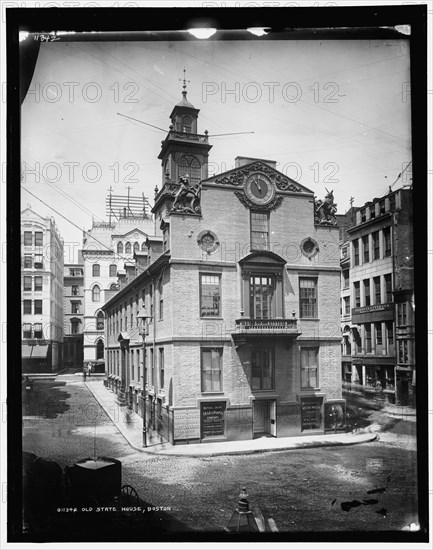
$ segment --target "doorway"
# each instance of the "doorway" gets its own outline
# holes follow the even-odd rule
[[[253,438],[266,436],[276,437],[276,400],[255,400],[253,404]]]

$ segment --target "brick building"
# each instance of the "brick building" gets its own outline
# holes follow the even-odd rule
[[[172,110],[170,130],[161,148],[162,186],[156,193],[154,206],[155,236],[147,238],[148,257],[134,256],[137,268],[126,266],[132,277],[105,305],[107,376],[109,386],[143,416],[147,432],[147,441],[169,441],[173,443],[247,439],[265,435],[279,437],[318,433],[344,426],[344,402],[342,398],[339,311],[339,286],[340,276],[338,227],[332,222],[315,218],[314,192],[276,171],[276,163],[268,160],[237,157],[234,170],[208,178],[207,162],[210,145],[206,134],[197,134],[198,111],[188,101],[184,90],[182,101]],[[143,332],[138,327],[143,313],[149,321]]]
[[[63,337],[63,243],[53,218],[40,216],[29,207],[21,212],[21,245],[22,267],[21,271],[22,289],[22,372],[44,372],[58,370],[62,365]]]
[[[413,254],[412,189],[402,188],[382,198],[375,199],[357,210],[353,225],[346,230],[350,240],[342,243],[342,251],[346,250],[341,259],[342,274],[341,305],[343,332],[342,373],[345,389],[401,405],[415,405],[415,368]]]

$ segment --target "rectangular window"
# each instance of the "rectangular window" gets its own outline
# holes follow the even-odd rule
[[[141,371],[140,354],[140,350],[137,350],[137,379],[140,383],[141,377]]]
[[[342,271],[343,287],[345,289],[349,287],[349,269],[346,269]]]
[[[79,290],[79,286],[77,285],[72,285],[71,288],[71,294],[76,296],[77,294],[78,296]]]
[[[163,231],[163,252],[166,252],[168,249],[168,230],[166,227]]]
[[[160,385],[160,389],[163,389],[165,380],[164,381],[165,376],[164,355],[164,348],[159,348],[159,367]]]
[[[393,322],[391,321],[387,321],[386,323],[387,339],[389,348],[388,353],[390,352],[390,346],[393,346],[394,342],[393,326]]]
[[[379,231],[377,231],[372,233],[373,249],[373,259],[375,260],[380,259]]]
[[[42,276],[35,276],[34,281],[34,290],[37,291],[42,291],[43,289],[43,280]]]
[[[359,240],[357,239],[353,241],[353,264],[354,266],[358,266],[359,264]]]
[[[406,340],[398,340],[398,362],[401,363],[407,363],[409,362],[408,353],[408,341]]]
[[[371,325],[368,323],[364,325],[365,337],[365,352],[367,353],[371,353],[372,349],[371,334]]]
[[[24,276],[23,285],[23,290],[26,291],[32,291],[32,277],[30,276]]]
[[[374,277],[373,280],[374,289],[375,297],[375,304],[380,304],[381,302],[381,290],[380,277]]]
[[[252,374],[251,385],[252,390],[268,390],[274,388],[274,369],[273,350],[270,348],[252,348],[251,365],[251,370]]]
[[[251,212],[251,248],[254,250],[267,250],[269,245],[269,217],[267,213],[263,213]]]
[[[149,287],[149,291],[150,313],[151,318],[149,322],[151,323],[153,320],[153,286],[152,283]]]
[[[393,301],[392,282],[392,275],[388,274],[384,276],[386,293],[386,302],[389,303]]]
[[[35,232],[35,246],[43,246],[43,232]]]
[[[383,241],[384,257],[390,257],[391,255],[391,229],[392,228],[388,227],[383,229]]]
[[[151,380],[151,385],[153,386],[155,385],[155,381],[154,362],[154,352],[152,347],[150,350],[150,362]]]
[[[272,305],[274,290],[273,277],[253,275],[250,278],[250,317],[256,319],[271,319],[273,314]]]
[[[35,300],[34,303],[34,314],[42,314],[43,310],[42,304],[42,300]]]
[[[31,314],[32,312],[32,301],[30,300],[23,300],[23,314]]]
[[[221,315],[220,311],[221,293],[220,287],[221,279],[221,275],[200,275],[200,313],[201,317],[219,316]]]
[[[301,388],[304,389],[314,388],[318,388],[318,348],[302,348],[301,351]]]
[[[42,269],[43,267],[43,258],[41,254],[36,254],[34,258],[34,265],[35,269]]]
[[[33,242],[32,232],[28,231],[24,231],[24,246],[32,246]]]
[[[317,297],[317,279],[309,278],[299,278],[300,292],[300,318],[318,318]]]
[[[381,346],[383,345],[382,330],[382,323],[380,322],[376,322],[375,324],[376,344],[377,346]]]
[[[78,314],[80,313],[80,309],[79,304],[78,302],[71,302],[71,313],[74,314]]]
[[[407,306],[406,302],[401,304],[397,304],[397,310],[398,326],[406,326],[407,324]]]
[[[164,303],[163,299],[160,299],[159,306],[159,320],[163,320],[164,314]]]
[[[368,263],[369,261],[369,236],[367,235],[363,237],[362,236],[363,252],[363,263]]]
[[[42,324],[40,323],[35,323],[34,326],[34,338],[42,339],[43,338],[42,329]]]
[[[365,279],[364,281],[363,279],[364,293],[364,304],[365,306],[369,306],[371,305],[370,292],[370,281],[369,279]]]
[[[354,282],[353,286],[354,288],[354,307],[356,308],[361,307],[360,287],[360,282],[358,281],[359,282]]]
[[[29,323],[24,323],[23,326],[23,338],[32,338],[32,325]]]
[[[344,314],[346,315],[350,314],[350,297],[344,297]]]
[[[23,267],[26,268],[32,268],[33,264],[33,259],[31,255],[24,255],[24,263]]]
[[[222,348],[218,348],[206,349],[204,347],[201,351],[202,386],[202,392],[217,392],[222,391]]]

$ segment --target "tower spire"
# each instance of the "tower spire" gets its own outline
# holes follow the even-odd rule
[[[184,98],[186,98],[187,92],[187,81],[189,84],[190,80],[186,80],[186,70],[184,67],[183,72],[183,79],[179,79],[180,81],[182,80],[183,82],[183,89],[182,94]]]

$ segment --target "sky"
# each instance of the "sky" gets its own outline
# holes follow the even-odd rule
[[[199,110],[198,133],[208,130],[212,147],[209,158],[209,176],[233,168],[236,155],[277,160],[276,168],[324,198],[326,189],[333,190],[339,214],[348,210],[352,196],[356,207],[386,193],[390,184],[395,189],[411,182],[410,166],[411,156],[409,46],[406,40],[384,40],[266,41],[260,40],[228,41],[58,42],[42,43],[31,86],[22,107],[21,151],[22,159],[22,207],[31,206],[38,214],[53,216],[65,243],[66,261],[74,261],[70,254],[81,246],[83,229],[90,229],[93,221],[107,220],[105,202],[110,185],[114,194],[126,194],[129,185],[131,195],[140,196],[144,193],[152,205],[155,186],[161,187],[161,164],[157,156],[170,124],[169,116],[173,107],[182,97],[182,79],[186,70],[188,100]],[[246,132],[240,135],[211,136]]]

